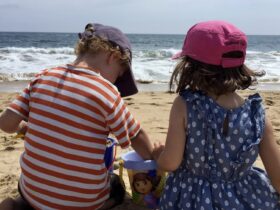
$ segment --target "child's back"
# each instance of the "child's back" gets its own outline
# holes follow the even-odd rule
[[[194,92],[187,90],[180,94],[186,102],[188,107],[187,126],[187,133],[186,146],[183,161],[179,168],[174,172],[169,175],[174,178],[168,180],[165,192],[161,200],[162,209],[171,209],[171,206],[176,206],[175,209],[212,209],[213,206],[219,209],[275,209],[278,198],[278,194],[268,185],[269,181],[265,174],[261,170],[252,167],[258,155],[259,145],[263,133],[264,123],[264,110],[261,104],[261,97],[257,94],[253,95],[248,98],[243,105],[234,109],[226,109],[215,102],[212,98],[205,95],[200,92]],[[224,119],[228,119],[228,126],[225,132],[224,128]]]
[[[22,171],[19,182],[18,188],[20,195],[17,200],[7,199],[0,204],[0,209],[7,210],[14,209],[18,206],[31,209],[108,209],[123,202],[125,191],[118,176],[111,173],[104,159],[106,155],[107,138],[111,132],[122,148],[131,145],[145,159],[150,159],[153,148],[148,137],[139,124],[130,113],[121,97],[138,93],[131,66],[131,47],[128,39],[119,29],[99,24],[90,23],[85,27],[85,31],[79,34],[79,39],[75,50],[77,57],[73,63],[46,70],[39,74],[29,85],[11,104],[0,116],[0,129],[8,133],[19,132],[25,133],[24,144],[25,148],[20,160],[20,164]]]
[[[278,192],[280,188],[278,174],[280,166],[280,156],[273,138],[272,129],[269,121],[265,120],[265,111],[262,105],[262,100],[258,93],[244,100],[234,91],[240,89],[246,89],[256,81],[256,77],[263,75],[247,68],[244,64],[247,42],[245,34],[231,24],[220,21],[210,21],[195,25],[189,31],[185,40],[182,52],[177,55],[183,58],[177,65],[171,78],[171,88],[173,81],[178,81],[177,91],[179,95],[175,100],[171,111],[169,126],[165,148],[156,161],[161,169],[172,171],[167,181],[165,190],[161,198],[160,209],[177,209],[222,210],[229,209],[233,210],[266,209],[280,209],[279,200],[279,195],[270,183],[269,177]],[[264,171],[252,166],[259,153],[268,172],[269,178]]]

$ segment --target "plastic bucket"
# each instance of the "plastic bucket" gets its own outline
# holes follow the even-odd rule
[[[158,207],[159,199],[163,190],[166,178],[165,173],[159,170],[157,170],[157,166],[155,160],[143,160],[135,151],[131,151],[121,156],[123,163],[124,168],[126,168],[128,173],[131,188],[132,198],[133,202],[140,205],[145,206],[152,209],[156,209]]]
[[[113,172],[113,164],[115,160],[116,152],[116,147],[115,147],[117,143],[117,141],[116,140],[111,138],[107,138],[106,147],[104,158],[105,165],[108,170],[108,171]]]

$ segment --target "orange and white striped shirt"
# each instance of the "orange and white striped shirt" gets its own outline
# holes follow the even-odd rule
[[[104,162],[104,155],[106,147],[106,140],[110,132],[114,134],[122,148],[129,146],[131,138],[135,137],[140,130],[140,126],[127,109],[115,86],[91,69],[81,68],[68,65],[49,69],[44,71],[35,78],[17,99],[13,101],[9,108],[29,121],[24,143],[25,151],[22,155],[20,161],[22,172],[20,180],[20,187],[24,196],[35,209],[92,209],[99,209],[109,197],[109,183],[107,171]]]

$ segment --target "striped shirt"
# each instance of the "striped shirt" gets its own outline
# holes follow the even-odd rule
[[[24,196],[35,209],[99,209],[109,197],[109,183],[107,171],[103,160],[106,147],[106,140],[110,132],[114,135],[122,148],[129,146],[131,138],[135,137],[140,130],[140,126],[127,109],[115,86],[93,70],[68,65],[49,69],[44,71],[35,78],[17,99],[12,102],[9,109],[20,115],[29,122],[24,144],[25,150],[21,157],[20,162],[22,172],[19,184]]]

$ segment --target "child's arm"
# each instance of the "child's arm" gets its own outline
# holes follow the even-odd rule
[[[268,175],[274,188],[280,193],[280,175],[279,177],[280,171],[280,153],[273,134],[273,130],[271,122],[266,118],[265,127],[263,137],[261,141],[259,150],[261,159],[262,159],[264,165]]]
[[[166,142],[165,147],[162,152],[159,156],[157,160],[157,163],[160,169],[167,171],[173,171],[177,169],[181,163],[183,156],[185,148],[186,136],[186,116],[187,112],[186,108],[186,104],[180,96],[178,96],[175,100],[174,102],[170,113],[169,126]]]
[[[150,140],[149,139],[148,135],[146,133],[143,129],[141,129],[136,136],[131,141],[131,145],[136,152],[145,160],[152,159],[152,153],[153,147]]]
[[[152,159],[152,152],[153,148],[148,136],[145,131],[141,128],[140,124],[136,121],[128,109],[122,98],[119,95],[112,107],[108,108],[111,110],[106,118],[107,125],[118,141],[121,148],[126,148],[131,142],[131,145],[136,151],[143,159]]]
[[[26,123],[22,120],[24,120],[24,118],[18,114],[8,109],[7,109],[1,114],[0,119],[0,129],[4,131],[5,132],[9,133],[13,133],[23,129],[25,129]]]

